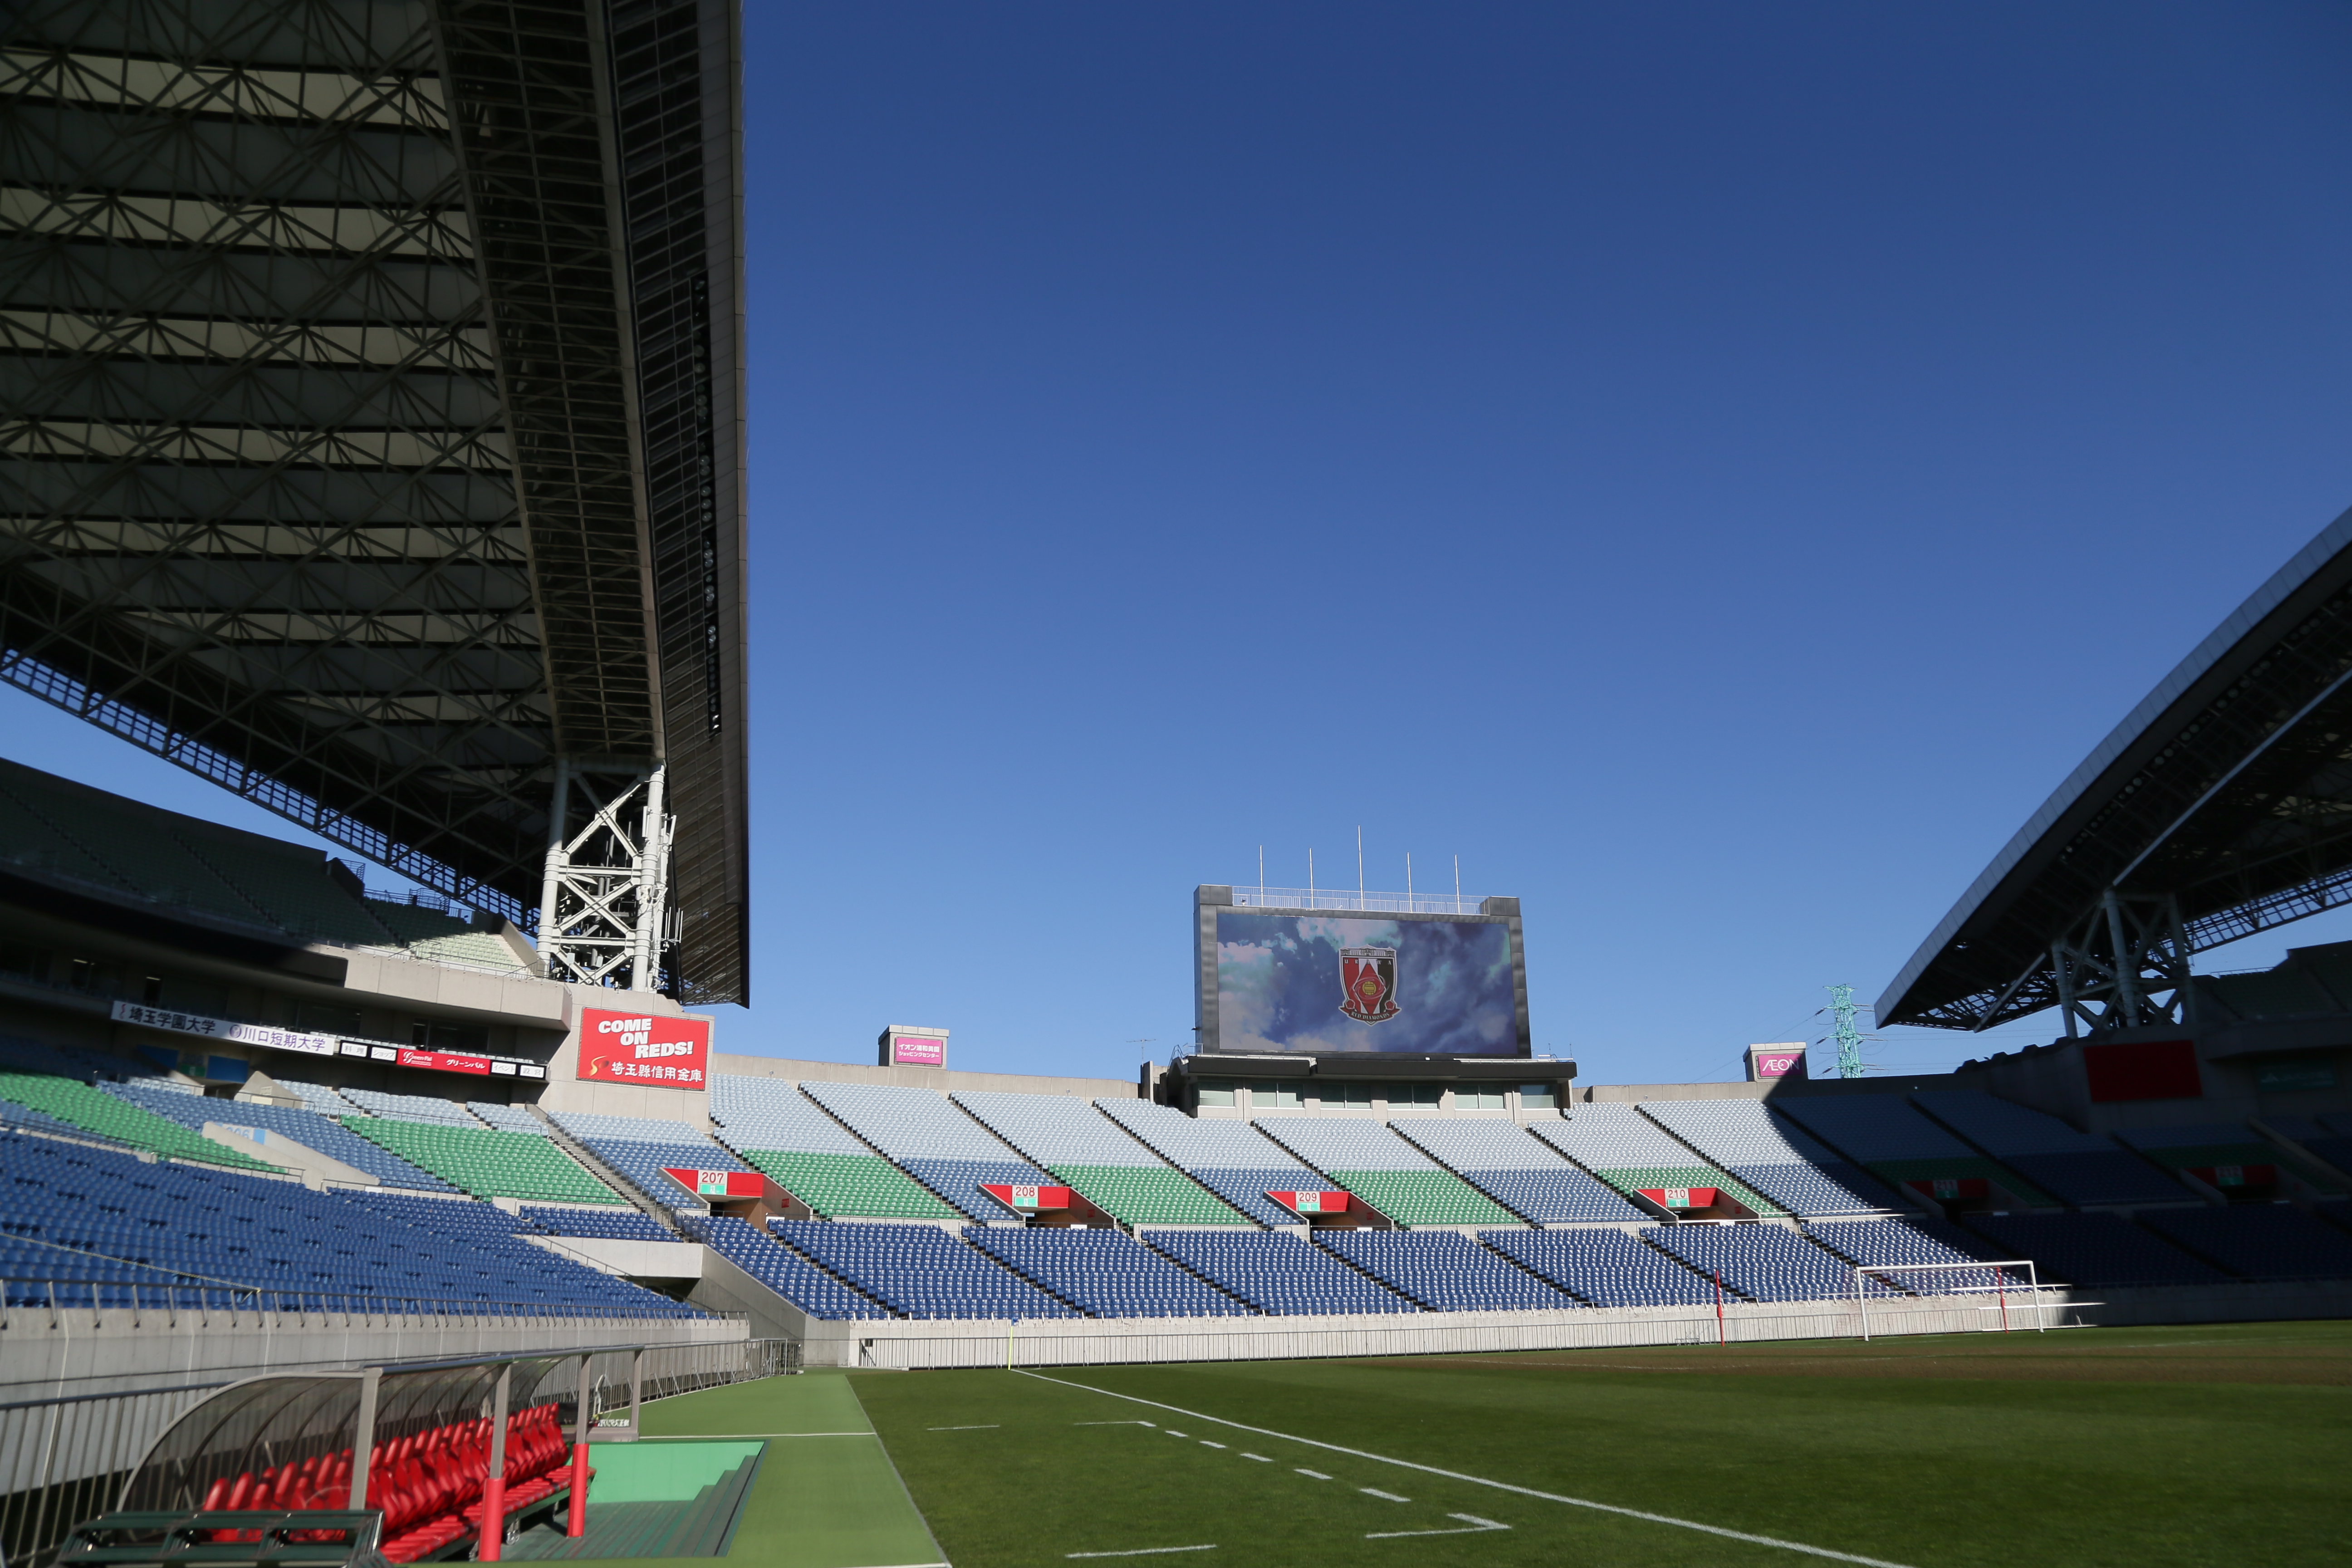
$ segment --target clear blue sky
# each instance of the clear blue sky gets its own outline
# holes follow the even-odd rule
[[[1437,881],[1458,853],[1466,890],[1524,899],[1536,1039],[1605,1082],[1734,1077],[1746,1042],[1819,1037],[1825,982],[1874,995],[1990,855],[2116,721],[2242,596],[2352,500],[2352,14],[2333,6],[1956,6],[758,4],[749,5],[756,1005],[722,1012],[721,1049],[858,1060],[886,1021],[950,1026],[959,1067],[1124,1076],[1188,1036],[1193,884],[1305,878],[1350,881],[1359,824],[1374,886]],[[195,781],[10,696],[8,755],[268,831],[287,829]],[[1923,1071],[1987,1048],[1967,1037],[1904,1030],[1877,1047],[1888,1066]],[[2330,918],[2212,957],[2226,968],[2352,931]]]

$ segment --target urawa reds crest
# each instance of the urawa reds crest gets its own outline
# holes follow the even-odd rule
[[[1396,998],[1396,949],[1371,947],[1349,947],[1341,949],[1343,995],[1341,1010],[1346,1016],[1371,1025],[1395,1017],[1400,1010]]]

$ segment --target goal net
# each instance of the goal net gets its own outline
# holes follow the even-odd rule
[[[1861,1318],[1864,1339],[1871,1338],[1874,1306],[1883,1331],[1894,1329],[1901,1319],[1914,1314],[1906,1308],[1935,1297],[1943,1315],[1953,1311],[1952,1297],[1977,1298],[1959,1310],[1976,1315],[1975,1326],[1986,1331],[2046,1331],[2057,1303],[2047,1299],[2032,1259],[1984,1262],[1905,1263],[1853,1266],[1853,1299]]]

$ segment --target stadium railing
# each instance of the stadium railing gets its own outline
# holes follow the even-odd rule
[[[233,1374],[143,1388],[84,1394],[68,1392],[0,1403],[0,1557],[13,1565],[46,1562],[75,1523],[112,1508],[128,1473],[173,1424],[217,1390],[252,1375],[294,1373],[318,1369],[294,1363],[229,1369]],[[593,1353],[599,1373],[592,1381],[592,1416],[707,1388],[799,1372],[799,1342],[768,1338],[705,1344],[620,1347],[590,1352],[585,1347],[562,1347],[549,1352],[561,1357]]]

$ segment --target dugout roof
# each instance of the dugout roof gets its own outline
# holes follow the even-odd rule
[[[0,675],[422,883],[530,926],[539,906],[555,758],[667,766],[680,995],[699,1003],[745,998],[743,489],[740,38],[731,0],[24,0],[0,17]]]
[[[1879,1023],[1979,1029],[2057,1005],[2050,947],[2098,904],[2105,891],[2177,898],[2190,951],[2203,950],[2352,900],[2352,512],[2346,512],[2262,586],[2156,687],[2062,784],[1984,869],[1879,999]]]

